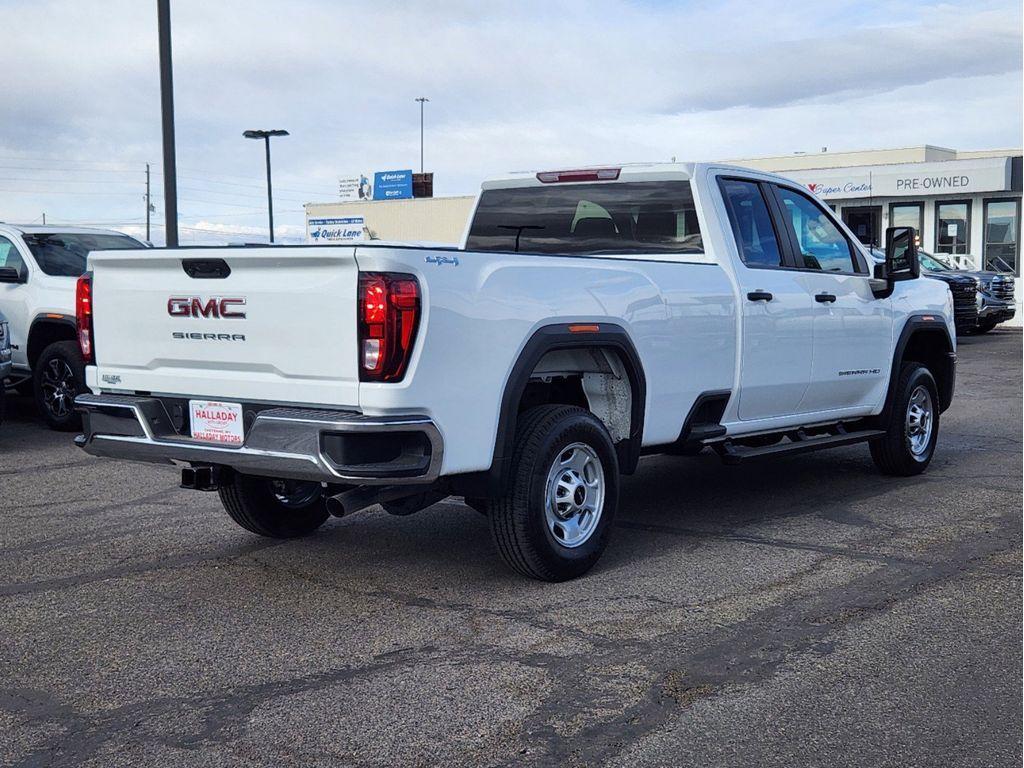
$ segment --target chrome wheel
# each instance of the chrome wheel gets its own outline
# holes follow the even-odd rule
[[[44,404],[51,415],[58,419],[63,419],[72,414],[74,406],[74,399],[77,393],[77,386],[74,373],[66,361],[60,358],[55,358],[50,360],[42,372],[40,385]]]
[[[605,491],[604,471],[596,452],[589,446],[583,443],[573,443],[559,453],[548,472],[545,497],[545,518],[549,531],[557,542],[566,548],[576,548],[586,543],[597,528],[604,505]]]
[[[274,497],[282,506],[293,509],[300,509],[308,506],[318,499],[322,494],[322,486],[317,482],[279,479],[269,480],[271,491]]]
[[[918,384],[911,394],[908,405],[906,417],[905,431],[908,448],[915,459],[921,462],[926,456],[930,445],[933,429],[934,417],[932,397],[927,387]]]

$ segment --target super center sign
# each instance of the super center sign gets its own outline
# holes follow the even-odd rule
[[[898,197],[932,195],[971,194],[979,192],[1004,191],[1010,189],[1011,169],[1009,157],[997,157],[933,162],[884,165],[843,169],[802,170],[781,173],[801,183],[821,198],[832,199],[879,197]]]

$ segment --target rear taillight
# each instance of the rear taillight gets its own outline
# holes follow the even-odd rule
[[[86,363],[93,362],[94,349],[93,342],[93,317],[91,273],[86,273],[78,278],[76,286],[76,322],[78,339],[83,358]]]
[[[400,381],[407,368],[415,339],[420,313],[420,294],[418,280],[410,274],[362,272],[359,277],[359,360],[361,381]]]

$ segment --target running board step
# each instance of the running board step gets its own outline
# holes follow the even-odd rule
[[[731,465],[755,459],[803,453],[823,449],[839,447],[878,439],[887,433],[883,430],[862,430],[818,437],[812,437],[761,447],[748,447],[735,445],[730,442],[723,445],[718,449],[723,462]]]

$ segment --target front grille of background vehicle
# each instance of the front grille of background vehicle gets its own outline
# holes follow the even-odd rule
[[[955,321],[957,327],[971,327],[976,323],[978,315],[976,287],[972,284],[950,284],[950,289],[953,297]]]
[[[1000,275],[993,278],[991,284],[991,292],[993,296],[1001,300],[1008,301],[1012,301],[1014,297],[1015,282],[1013,278]]]

